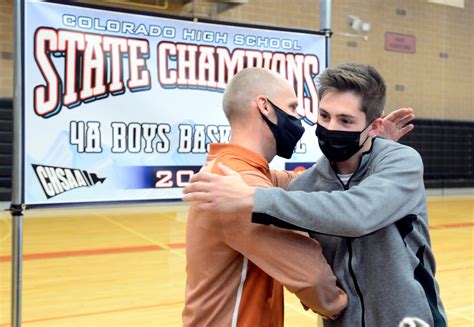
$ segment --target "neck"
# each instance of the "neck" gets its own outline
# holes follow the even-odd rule
[[[269,162],[273,159],[275,155],[274,150],[272,154],[271,148],[267,146],[263,146],[262,141],[261,143],[262,137],[261,135],[255,135],[247,133],[241,132],[240,133],[237,129],[232,131],[232,134],[230,139],[230,143],[238,145],[246,148],[260,155],[264,158]]]
[[[339,174],[352,174],[358,169],[360,161],[361,158],[363,153],[368,151],[371,148],[372,144],[372,137],[369,137],[360,150],[350,158],[348,160],[336,163],[336,166]]]

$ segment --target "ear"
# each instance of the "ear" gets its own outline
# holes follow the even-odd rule
[[[269,116],[270,110],[270,105],[267,98],[264,96],[260,96],[262,95],[258,96],[255,99],[257,107],[261,114],[267,117]]]
[[[379,135],[383,135],[383,122],[382,118],[377,118],[371,125],[370,129],[369,130],[368,136],[372,137],[373,136]]]

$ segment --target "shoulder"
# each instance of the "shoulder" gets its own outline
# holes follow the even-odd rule
[[[268,176],[260,169],[256,167],[244,157],[238,155],[230,152],[225,152],[217,155],[213,163],[211,168],[211,172],[217,174],[222,175],[222,172],[217,164],[221,163],[230,168],[239,174],[246,183],[251,186],[258,187],[273,187],[270,172],[268,169]]]
[[[309,187],[310,188],[314,185],[316,177],[319,175],[317,167],[317,164],[314,164],[313,166],[307,169],[302,173],[299,175],[294,179],[293,179],[289,185],[288,190],[304,190]]]
[[[373,152],[373,161],[381,161],[390,162],[395,161],[402,165],[417,165],[423,166],[421,155],[413,148],[403,144],[389,140],[378,137],[374,139]]]
[[[212,163],[211,172],[217,174],[222,174],[222,173],[217,164],[221,163],[225,165],[235,171],[240,173],[249,169],[249,165],[245,158],[231,152],[223,152],[216,155]]]

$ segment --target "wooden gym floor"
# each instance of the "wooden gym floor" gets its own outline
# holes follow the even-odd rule
[[[184,295],[185,271],[185,229],[188,206],[181,204],[163,206],[149,206],[31,210],[27,212],[24,221],[23,304],[23,326],[180,326]],[[474,326],[474,196],[429,197],[430,226],[433,246],[438,265],[437,277],[448,316],[450,326]],[[0,212],[0,327],[9,326],[10,319],[11,253],[11,219],[8,212]],[[286,326],[317,326],[316,316],[303,310],[295,296],[286,293]]]

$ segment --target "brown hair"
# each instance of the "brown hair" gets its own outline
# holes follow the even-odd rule
[[[384,80],[374,67],[368,65],[351,63],[347,63],[328,68],[319,76],[319,89],[318,93],[320,99],[329,92],[344,92],[349,91],[361,97],[361,106],[360,110],[366,114],[367,123],[371,122],[377,118],[381,117],[383,111],[385,106],[386,96],[386,85]]]

